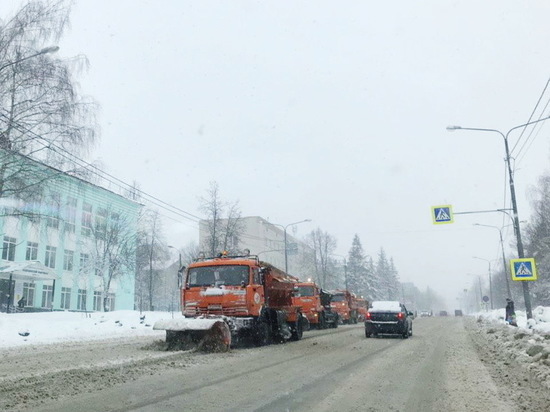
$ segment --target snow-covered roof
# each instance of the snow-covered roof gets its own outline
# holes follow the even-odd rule
[[[19,262],[2,260],[0,263],[0,278],[8,279],[11,274],[12,279],[26,281],[55,280],[56,278],[56,274],[54,270],[46,266],[39,261],[17,261]]]

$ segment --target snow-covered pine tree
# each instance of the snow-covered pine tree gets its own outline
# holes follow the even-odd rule
[[[367,296],[368,290],[367,264],[365,254],[358,234],[355,234],[352,243],[352,245],[348,253],[347,272],[347,282],[349,290],[360,296]]]
[[[394,262],[392,257],[390,257],[389,266],[389,290],[390,300],[397,300],[402,301],[402,295],[401,286],[399,281],[398,272],[395,267]]]
[[[377,297],[377,300],[392,300],[393,290],[393,286],[392,275],[390,265],[385,252],[383,248],[381,248],[378,254],[378,259],[376,265],[375,274],[376,272],[375,280],[379,294]]]

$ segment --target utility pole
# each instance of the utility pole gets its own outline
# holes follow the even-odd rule
[[[511,165],[511,159],[508,140],[510,133],[515,130],[550,119],[550,115],[546,117],[511,128],[506,134],[496,129],[476,128],[470,128],[458,126],[448,126],[447,131],[462,130],[481,131],[498,133],[503,138],[505,147],[505,159],[508,171],[509,183],[513,213],[513,220],[517,246],[518,258],[522,259],[525,258],[524,251],[523,242],[522,242],[516,197],[514,177]],[[523,292],[527,318],[532,319],[532,309],[528,281],[522,281]]]

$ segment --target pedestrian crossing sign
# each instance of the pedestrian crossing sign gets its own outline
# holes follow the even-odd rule
[[[434,224],[446,224],[453,223],[454,219],[452,211],[452,205],[442,205],[440,206],[432,206],[432,219]]]
[[[515,281],[532,281],[537,280],[537,273],[536,266],[534,258],[524,258],[520,259],[510,259],[512,278]]]

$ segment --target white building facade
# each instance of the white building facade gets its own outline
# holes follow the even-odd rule
[[[285,263],[285,233],[284,226],[272,223],[261,217],[255,216],[240,218],[241,229],[240,234],[231,241],[232,248],[241,251],[248,249],[252,255],[258,255],[261,260],[267,262],[284,271],[286,265],[288,273],[304,280],[312,276],[311,269],[314,258],[314,251],[303,241],[294,236],[293,226],[287,227],[286,234],[286,244],[287,254]],[[208,225],[206,220],[201,220],[199,226],[199,245],[204,246],[208,237]]]

